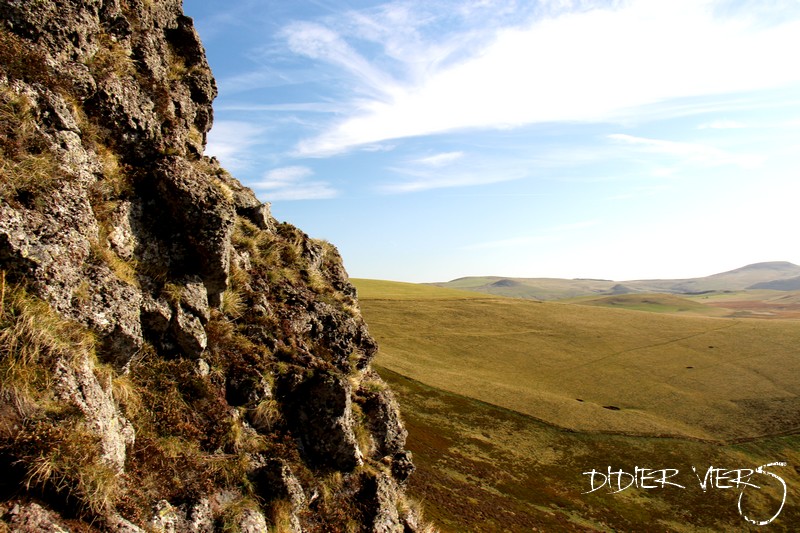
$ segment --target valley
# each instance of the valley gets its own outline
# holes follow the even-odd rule
[[[776,291],[687,295],[655,294],[585,297],[563,302],[541,302],[431,286],[353,279],[368,326],[380,344],[377,367],[398,396],[410,434],[408,443],[420,471],[411,479],[411,493],[424,502],[428,515],[446,531],[585,531],[637,531],[643,521],[652,521],[665,531],[747,530],[748,524],[736,509],[739,490],[701,491],[690,467],[705,471],[711,464],[735,470],[783,460],[789,465],[780,470],[791,498],[798,498],[800,426],[800,322],[786,319],[759,320],[729,317],[732,302],[745,302],[748,308],[766,304]],[[631,489],[612,494],[606,489],[588,493],[588,470],[610,468],[672,468],[680,470],[685,488]],[[779,531],[800,520],[796,507],[788,505],[770,527]],[[752,503],[765,516],[780,498],[764,489]]]

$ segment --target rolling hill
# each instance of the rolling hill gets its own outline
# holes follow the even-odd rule
[[[786,291],[795,291],[800,290],[800,276],[797,277],[761,282],[755,284],[748,288],[752,289],[762,289]]]
[[[617,281],[592,279],[532,278],[507,278],[494,276],[461,278],[447,282],[430,284],[440,287],[474,291],[495,295],[530,299],[555,300],[585,296],[634,293],[652,293],[657,292],[679,294],[689,294],[716,291],[739,291],[753,289],[795,290],[800,289],[800,266],[787,262],[764,262],[749,265],[729,271],[704,277],[682,279]]]

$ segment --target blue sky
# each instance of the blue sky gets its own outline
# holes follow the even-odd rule
[[[704,276],[759,261],[786,260],[800,264],[797,231],[800,227],[800,7],[799,1],[619,0],[414,0],[402,1],[346,0],[242,1],[184,0],[184,11],[195,19],[220,90],[207,151],[272,206],[274,215],[338,246],[351,276],[419,282],[440,281],[471,275],[629,279]]]

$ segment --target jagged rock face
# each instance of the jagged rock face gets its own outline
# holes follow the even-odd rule
[[[136,261],[155,269],[175,269],[165,258],[183,266],[195,262],[213,298],[225,289],[234,207],[211,182],[197,177],[197,172],[183,157],[200,152],[212,120],[211,102],[217,93],[201,44],[188,19],[181,14],[181,2],[96,2],[9,1],[0,3],[6,42],[18,42],[32,56],[41,58],[45,74],[37,76],[7,71],[4,98],[28,98],[35,113],[28,119],[38,126],[37,137],[54,155],[58,183],[31,201],[14,206],[4,202],[0,218],[0,256],[5,262],[24,263],[20,270],[37,281],[36,290],[60,312],[91,325],[106,341],[121,367],[142,347],[141,294],[130,286],[142,282],[130,275],[123,283],[107,262],[93,261],[94,256],[112,253],[124,261]],[[89,278],[90,285],[103,288],[102,295],[92,294],[77,306],[73,298]],[[197,337],[192,318],[180,316],[183,326],[175,328],[180,337]],[[128,194],[114,193],[123,186],[132,189]],[[124,175],[122,166],[130,166],[133,175]],[[125,269],[121,262],[110,265]]]
[[[41,1],[7,0],[0,7],[0,13],[8,28],[46,50],[48,62],[67,78],[76,96],[83,98],[89,113],[106,118],[115,141],[128,153],[151,158],[175,149],[180,154],[201,152],[202,140],[188,138],[193,127],[204,136],[212,122],[211,102],[216,95],[216,88],[200,41],[189,18],[182,15],[182,0],[91,0],[87,1],[59,0]]]
[[[403,527],[396,507],[391,504],[396,500],[398,488],[394,481],[387,475],[365,478],[361,491],[361,498],[370,503],[369,507],[371,511],[368,518],[370,528],[377,533],[394,533],[403,531]]]
[[[292,531],[336,531],[360,521],[363,531],[416,530],[414,514],[398,515],[405,480],[413,469],[396,403],[369,363],[378,349],[366,327],[337,249],[271,217],[269,207],[212,160],[201,156],[212,121],[215,84],[191,20],[183,15],[180,0],[0,0],[0,375],[0,466],[8,466],[10,480],[0,484],[0,528],[66,530],[79,521],[81,530],[138,531],[262,531],[269,527]]]
[[[329,374],[314,376],[302,383],[292,394],[292,407],[291,418],[295,433],[299,436],[307,454],[317,465],[330,467],[348,472],[363,464],[362,453],[357,443],[353,428],[354,423],[352,409],[351,390],[346,380],[341,377]]]
[[[375,372],[370,370],[366,374],[359,392],[360,399],[363,411],[368,415],[373,436],[376,440],[377,447],[376,451],[379,456],[388,456],[403,452],[407,436],[407,432],[400,418],[398,406],[393,394],[387,389],[383,388],[383,382]]]

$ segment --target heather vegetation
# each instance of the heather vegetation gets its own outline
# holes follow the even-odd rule
[[[409,431],[409,444],[419,467],[409,486],[410,493],[425,503],[426,515],[444,531],[571,531],[637,531],[648,530],[686,532],[761,530],[743,519],[737,509],[740,488],[702,490],[691,466],[695,466],[702,478],[710,465],[726,469],[753,468],[781,459],[790,466],[771,470],[783,478],[788,488],[787,502],[777,519],[766,527],[771,531],[793,531],[800,518],[795,502],[800,495],[800,474],[795,467],[800,460],[798,436],[772,437],[725,445],[690,439],[658,438],[563,430],[520,413],[437,388],[410,379],[382,367],[380,373],[398,395]],[[612,495],[607,487],[590,494],[581,494],[590,490],[589,477],[581,473],[596,469],[605,471],[608,467],[633,471],[635,466],[657,469],[674,468],[680,472],[672,481],[685,486],[653,489],[630,488]],[[783,489],[778,481],[761,476],[758,481],[764,492],[747,492],[744,507],[751,517],[767,520],[779,509]]]

